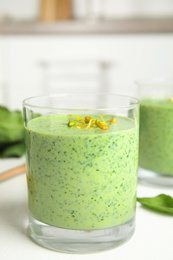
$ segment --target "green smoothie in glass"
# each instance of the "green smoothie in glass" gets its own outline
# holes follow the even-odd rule
[[[140,139],[139,146],[139,165],[143,168],[164,175],[173,176],[173,99],[171,98],[163,99],[159,98],[155,98],[149,99],[141,99],[140,114],[140,136],[139,141]]]
[[[109,228],[125,223],[135,215],[137,175],[138,157],[138,129],[134,121],[125,117],[106,115],[100,116],[96,114],[90,115],[79,114],[74,116],[70,115],[49,115],[35,118],[29,121],[25,129],[26,155],[29,208],[30,214],[37,220],[53,226],[67,229],[82,230],[93,230]]]

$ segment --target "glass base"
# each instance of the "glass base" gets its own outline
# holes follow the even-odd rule
[[[172,176],[168,175],[162,175],[145,169],[141,168],[139,168],[138,179],[139,182],[143,184],[155,185],[165,187],[173,187],[173,174]]]
[[[31,216],[29,216],[29,231],[31,239],[38,244],[44,247],[55,251],[74,254],[87,254],[100,252],[112,249],[126,242],[133,235],[135,228],[135,217],[123,224],[118,226],[106,229],[98,230],[74,230],[64,229],[48,225],[41,222],[35,219]]]

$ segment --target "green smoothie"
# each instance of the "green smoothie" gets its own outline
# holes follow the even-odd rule
[[[140,114],[140,136],[139,141],[140,139],[139,146],[139,165],[143,168],[153,171],[160,174],[167,175],[173,175],[173,102],[169,99],[141,99]]]
[[[128,119],[124,117],[116,117],[109,115],[104,115],[104,121],[116,118],[116,123],[105,123],[110,126],[106,131],[96,127],[83,128],[69,127],[68,123],[69,119],[69,115],[51,115],[33,119],[28,123],[25,129],[26,155],[29,208],[30,214],[36,219],[50,225],[62,228],[80,230],[93,230],[113,227],[126,222],[134,216],[136,201],[137,170],[138,162],[138,129],[133,120]],[[88,115],[93,118],[100,119],[98,115]],[[86,115],[77,115],[84,119]]]

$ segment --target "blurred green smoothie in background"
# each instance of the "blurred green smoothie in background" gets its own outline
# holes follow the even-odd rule
[[[139,98],[141,102],[140,111],[140,127],[139,150],[139,180],[147,183],[160,185],[173,186],[173,79],[153,79],[151,80],[137,81],[138,88]]]

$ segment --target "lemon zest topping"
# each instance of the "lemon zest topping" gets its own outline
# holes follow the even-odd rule
[[[115,123],[117,122],[117,119],[115,118],[110,119],[105,122],[105,121],[102,115],[99,115],[102,121],[101,121],[97,119],[92,118],[89,116],[85,116],[85,119],[82,118],[78,116],[75,116],[75,119],[78,121],[73,120],[69,120],[68,125],[70,127],[74,127],[74,126],[79,129],[83,129],[83,128],[88,130],[93,128],[98,127],[103,130],[106,130],[110,128],[110,124]],[[72,116],[74,115],[69,115]],[[109,124],[107,124],[108,122]]]

